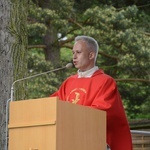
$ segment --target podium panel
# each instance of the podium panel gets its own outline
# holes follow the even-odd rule
[[[8,125],[9,131],[9,150],[56,150],[56,98],[44,98],[42,99],[27,100],[10,102],[10,110],[9,115],[10,113],[9,122],[9,127]]]
[[[58,120],[56,130],[58,131],[57,134],[57,150],[106,150],[106,112],[91,108],[80,105],[74,104],[67,102],[60,101],[57,106],[58,106],[57,111],[58,109],[57,115],[59,119]]]
[[[9,126],[8,124],[9,132],[9,140],[8,149],[11,150],[106,150],[106,112],[87,107],[66,102],[59,100],[55,97],[51,98],[49,97],[47,98],[36,99],[28,100],[16,101],[10,102],[9,113]]]

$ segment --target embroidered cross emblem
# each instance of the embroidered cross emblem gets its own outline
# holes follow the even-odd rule
[[[76,104],[80,99],[79,100],[80,94],[81,93],[75,92],[75,96],[76,94],[75,99],[72,99],[72,103]]]

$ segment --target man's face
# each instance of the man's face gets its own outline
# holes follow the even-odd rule
[[[87,47],[86,43],[84,41],[80,40],[81,41],[77,41],[74,45],[72,52],[73,52],[73,62],[76,68],[80,69],[81,71],[85,71],[91,69],[93,66],[94,68],[94,56],[95,56],[94,52],[90,51]]]

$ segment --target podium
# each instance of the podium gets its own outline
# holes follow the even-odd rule
[[[9,131],[9,140],[8,149],[11,150],[106,150],[106,112],[81,105],[73,104],[69,102],[58,100],[58,97],[35,99],[10,102],[9,109],[9,123],[8,127]]]

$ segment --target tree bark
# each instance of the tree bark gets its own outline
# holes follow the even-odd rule
[[[7,148],[7,142],[9,142],[7,139],[7,135],[6,130],[7,126],[6,117],[6,108],[7,102],[10,98],[11,90],[12,83],[16,80],[20,78],[24,77],[25,73],[27,69],[27,39],[26,30],[27,10],[28,0],[22,0],[20,3],[20,0],[0,0],[0,149],[3,150]],[[17,95],[24,96],[25,91],[22,84],[21,83],[18,89],[17,87],[18,90],[15,95],[15,97],[19,99]]]
[[[12,43],[11,51],[13,59],[13,81],[15,81],[19,79],[21,79],[27,76],[27,47],[28,43],[27,36],[27,26],[28,4],[29,4],[28,0],[13,0],[13,2],[11,6],[11,17],[10,21],[9,30],[10,34],[12,35],[14,39]],[[26,95],[25,93],[26,81],[22,82],[18,82],[15,84],[14,85],[14,100],[18,100],[25,99]]]
[[[9,32],[7,28],[8,28],[10,17],[10,1],[8,0],[1,0],[0,3],[0,148],[3,149],[6,145],[6,123],[6,103],[9,98],[10,98],[10,92],[11,86],[13,79],[13,75],[12,60],[13,62],[11,55],[11,48],[12,37]]]
[[[45,57],[46,61],[50,61],[54,66],[60,63],[59,60],[60,62],[60,49],[58,40],[57,36],[57,32],[55,32],[55,30],[51,27],[50,26],[46,34],[43,39],[43,43],[47,46],[44,48]]]

